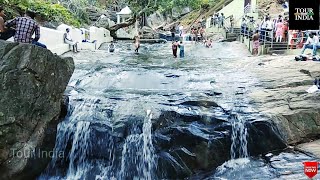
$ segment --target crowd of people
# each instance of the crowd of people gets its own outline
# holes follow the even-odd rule
[[[211,25],[213,25],[215,27],[222,28],[224,27],[225,17],[223,13],[218,13],[214,14],[211,18]]]
[[[261,20],[261,23],[256,23],[256,22],[253,17],[247,16],[243,17],[241,25],[241,33],[245,35],[245,36],[252,37],[254,33],[258,30],[260,34],[260,38],[259,36],[260,41],[287,42],[288,40],[288,36],[289,22],[287,17],[282,18],[282,15],[279,15],[277,19],[273,19],[268,15]]]

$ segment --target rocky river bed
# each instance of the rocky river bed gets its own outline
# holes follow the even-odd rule
[[[66,92],[70,97],[69,111],[66,119],[59,125],[55,151],[64,153],[64,157],[54,157],[47,169],[38,179],[181,179],[185,178],[196,179],[304,179],[303,161],[317,160],[318,158],[295,151],[290,146],[296,143],[309,141],[317,137],[319,125],[311,126],[312,132],[307,129],[303,132],[296,133],[294,127],[301,127],[289,122],[303,122],[305,116],[301,112],[307,113],[312,105],[314,112],[306,122],[318,122],[320,117],[316,115],[318,94],[306,94],[305,89],[312,84],[312,77],[315,76],[317,63],[307,64],[292,62],[291,58],[273,57],[250,57],[243,45],[236,42],[228,43],[214,43],[213,48],[208,49],[199,44],[186,44],[186,57],[182,59],[172,57],[170,44],[142,45],[140,54],[134,54],[130,43],[118,43],[116,52],[112,54],[108,53],[105,46],[94,52],[84,51],[77,54],[65,54],[73,57],[77,66]],[[299,69],[299,65],[303,66],[303,70]],[[288,95],[290,100],[288,105]]]

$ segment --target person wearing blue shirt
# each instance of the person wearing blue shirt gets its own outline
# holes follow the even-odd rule
[[[320,48],[319,37],[317,33],[315,31],[313,34],[313,56],[316,56],[317,54],[317,49],[319,49]]]
[[[182,40],[179,45],[180,53],[180,58],[183,58],[184,56],[184,46]]]

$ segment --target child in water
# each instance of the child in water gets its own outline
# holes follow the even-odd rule
[[[174,58],[177,58],[177,51],[178,45],[178,41],[174,42],[174,40],[172,44],[172,49]]]
[[[183,58],[184,56],[184,46],[182,41],[181,40],[179,45],[180,53],[180,58]]]
[[[212,48],[212,39],[208,40],[207,39],[206,46],[208,48]]]

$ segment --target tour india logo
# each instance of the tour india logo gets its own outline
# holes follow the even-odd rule
[[[309,177],[310,179],[317,175],[318,171],[318,164],[320,164],[320,163],[316,162],[304,162],[304,171],[305,175]]]
[[[314,13],[313,8],[295,8],[295,14],[294,12],[295,20],[303,20],[312,21],[314,20],[313,15],[314,17]]]

